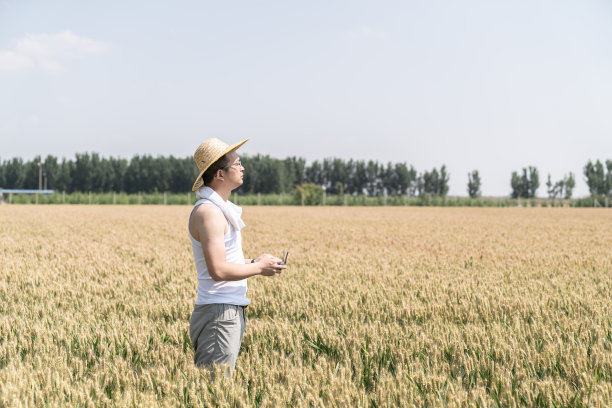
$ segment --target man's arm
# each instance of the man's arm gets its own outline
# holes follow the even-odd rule
[[[237,264],[226,262],[226,257],[224,240],[225,230],[227,222],[222,212],[217,207],[210,205],[200,205],[194,212],[191,220],[198,238],[201,243],[209,274],[214,281],[230,281],[241,280],[253,276],[261,274],[261,275],[270,276],[280,272],[287,267],[279,264],[281,260],[270,255],[264,255],[258,258],[255,263],[241,264]]]

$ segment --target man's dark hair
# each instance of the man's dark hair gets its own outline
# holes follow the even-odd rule
[[[216,161],[206,170],[202,176],[203,181],[204,185],[208,185],[214,178],[218,170],[226,168],[230,165],[228,154],[224,155]]]

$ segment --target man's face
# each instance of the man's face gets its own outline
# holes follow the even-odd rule
[[[229,182],[236,184],[236,188],[237,187],[243,184],[243,177],[244,169],[241,164],[240,159],[236,152],[232,152],[228,154],[229,164],[225,169],[225,173],[227,176]]]

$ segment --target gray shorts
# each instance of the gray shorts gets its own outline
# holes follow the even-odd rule
[[[207,304],[203,305],[196,305],[190,319],[190,336],[194,350],[194,362],[197,367],[206,368],[212,371],[215,365],[225,365],[234,369],[246,323],[245,318],[244,307],[230,304]]]

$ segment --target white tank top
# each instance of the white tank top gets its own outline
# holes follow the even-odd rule
[[[236,281],[214,281],[209,275],[201,243],[191,235],[188,224],[188,233],[191,240],[193,254],[197,272],[198,283],[196,305],[224,303],[242,306],[247,306],[251,300],[246,297],[247,285],[247,279]],[[241,240],[241,232],[235,230],[228,220],[229,231],[225,234],[224,238],[226,257],[226,262],[238,264],[244,264],[245,260],[242,249]],[[201,199],[195,203],[192,213],[195,208],[202,204],[215,205],[213,202],[207,199]]]

